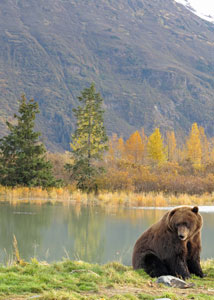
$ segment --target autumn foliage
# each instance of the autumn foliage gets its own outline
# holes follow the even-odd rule
[[[132,192],[136,193],[161,192],[168,194],[180,194],[185,193],[193,195],[196,194],[200,195],[214,192],[214,139],[207,137],[203,127],[198,127],[197,123],[193,123],[188,135],[176,138],[175,131],[168,131],[163,136],[159,128],[155,128],[151,135],[147,136],[143,130],[133,132],[126,140],[114,134],[109,140],[109,148],[105,155],[101,166],[107,171],[95,179],[99,190],[109,192]],[[63,161],[69,159],[68,154],[49,154],[48,157],[51,161],[54,167],[54,171],[59,179],[61,174],[65,183],[75,188],[75,185],[63,169]]]
[[[174,131],[169,131],[163,136],[157,127],[149,137],[145,135],[144,130],[134,132],[125,142],[122,137],[118,137],[114,134],[110,140],[109,150],[105,158],[104,168],[108,171],[98,179],[98,184],[100,189],[110,191],[121,191],[123,190],[135,192],[148,192],[152,191],[168,193],[180,193],[197,194],[210,193],[214,191],[214,148],[213,139],[207,139],[203,128],[194,123],[190,131],[189,135],[181,139],[177,140]]]

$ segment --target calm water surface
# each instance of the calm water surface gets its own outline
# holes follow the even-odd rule
[[[47,204],[40,205],[36,204],[20,204],[15,206],[8,203],[4,203],[0,205],[0,262],[5,263],[12,257],[12,251],[13,235],[16,236],[21,257],[26,260],[30,260],[31,257],[35,257],[39,260],[44,260],[49,262],[61,260],[64,256],[73,259],[79,259],[90,262],[103,263],[110,261],[118,261],[130,266],[133,246],[136,240],[142,232],[159,219],[167,211],[162,209],[106,208],[86,206],[64,204],[57,204],[53,205]],[[204,224],[202,234],[202,253],[201,257],[204,259],[214,257],[214,241],[213,237],[214,223],[214,209],[208,208],[201,212],[204,220]]]

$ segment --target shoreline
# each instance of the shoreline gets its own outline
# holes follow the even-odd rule
[[[214,193],[208,194],[210,193],[199,195],[179,194],[177,195],[160,192],[136,193],[129,191],[113,192],[101,191],[96,195],[83,193],[68,186],[63,188],[53,188],[43,189],[39,187],[34,188],[22,187],[17,187],[13,188],[0,186],[0,202],[10,202],[16,204],[20,202],[27,202],[40,204],[49,202],[53,204],[58,202],[67,203],[71,203],[92,204],[104,206],[107,205],[113,205],[131,207],[172,207],[182,205],[212,206],[214,205]]]

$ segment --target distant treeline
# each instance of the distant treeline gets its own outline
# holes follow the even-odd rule
[[[197,123],[193,123],[189,135],[185,137],[183,143],[178,143],[174,131],[168,131],[164,139],[158,127],[150,136],[146,136],[144,130],[136,131],[126,140],[114,134],[109,141],[109,150],[105,153],[103,162],[98,162],[106,171],[97,176],[96,181],[99,190],[114,191],[148,192],[153,191],[171,193],[182,193],[197,194],[210,193],[214,191],[214,138],[207,138],[203,127],[198,127]],[[48,159],[53,163],[53,172],[57,178],[62,178],[66,184],[76,185],[64,168],[65,164],[73,162],[70,152],[65,153],[48,153]]]
[[[148,137],[143,130],[132,133],[127,140],[114,134],[111,138],[107,137],[103,123],[103,111],[102,107],[103,99],[96,91],[93,82],[90,87],[83,90],[79,99],[80,105],[73,110],[76,118],[76,129],[71,138],[71,151],[63,153],[48,153],[43,145],[39,140],[40,133],[34,130],[35,117],[39,112],[38,103],[32,99],[28,101],[23,94],[19,102],[18,114],[14,114],[14,122],[6,122],[9,131],[8,135],[0,139],[0,185],[11,187],[61,187],[68,184],[73,189],[84,191],[88,193],[102,191],[112,192],[117,191],[127,191],[136,193],[149,192],[180,193],[197,194],[212,193],[214,189],[214,138],[207,138],[203,127],[198,127],[197,123],[193,123],[189,135],[184,137],[183,141],[177,140],[174,131],[167,131],[164,137],[158,128]]]

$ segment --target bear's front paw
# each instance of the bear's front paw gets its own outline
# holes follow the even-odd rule
[[[188,273],[184,274],[181,276],[183,280],[190,279],[191,277],[192,276]]]

